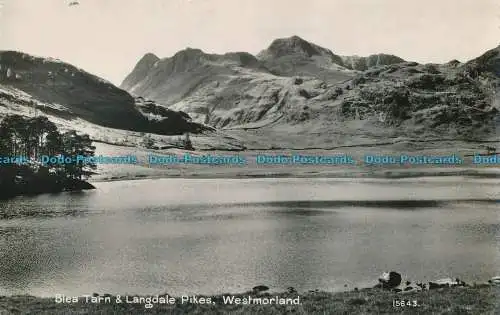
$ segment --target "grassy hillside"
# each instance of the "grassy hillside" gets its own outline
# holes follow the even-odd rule
[[[169,122],[148,119],[136,106],[136,99],[127,92],[102,79],[64,62],[49,58],[36,57],[24,53],[12,51],[0,51],[0,85],[5,89],[16,90],[18,94],[28,94],[33,101],[48,104],[54,104],[59,108],[63,109],[67,118],[80,118],[95,124],[113,128],[157,133],[162,134],[181,134],[186,131],[197,132],[203,129],[203,127],[173,113],[166,118],[170,118]],[[24,104],[32,106],[36,103]]]

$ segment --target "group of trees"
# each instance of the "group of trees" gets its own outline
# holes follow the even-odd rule
[[[56,126],[44,116],[40,116],[32,118],[25,118],[19,115],[11,115],[4,118],[0,123],[0,154],[3,156],[23,156],[34,159],[42,155],[55,155],[60,151],[62,143],[62,136],[58,131]]]
[[[43,164],[41,157],[75,157],[79,155],[87,157],[94,156],[95,149],[88,135],[80,135],[73,131],[60,132],[56,125],[43,116],[28,118],[18,115],[8,115],[0,123],[0,159],[11,158],[25,158],[28,163],[0,163],[0,190],[18,194],[25,192],[37,192],[46,189],[53,191],[59,191],[69,189],[74,189],[92,174],[92,170],[97,166],[93,163],[85,163],[81,161],[72,163],[63,163],[53,160]]]

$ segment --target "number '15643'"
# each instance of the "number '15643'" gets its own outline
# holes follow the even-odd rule
[[[393,307],[418,307],[419,305],[417,301],[418,300],[393,300]]]

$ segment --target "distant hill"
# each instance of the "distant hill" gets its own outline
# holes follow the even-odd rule
[[[63,109],[65,117],[81,118],[93,123],[108,127],[130,130],[159,133],[160,134],[181,134],[186,131],[196,132],[204,127],[192,122],[180,113],[170,111],[167,117],[152,120],[137,107],[136,99],[127,92],[100,78],[67,63],[55,59],[38,57],[15,51],[0,51],[0,85],[10,90],[14,89],[18,91],[11,95],[16,95],[20,92],[25,93],[35,100],[42,103],[53,104]]]

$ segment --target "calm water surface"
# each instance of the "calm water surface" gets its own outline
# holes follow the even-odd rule
[[[429,280],[451,276],[470,281],[483,281],[500,273],[500,205],[487,199],[500,200],[499,180],[474,180],[458,178],[396,180],[280,179],[177,179],[145,180],[99,183],[95,191],[24,197],[0,202],[0,294],[28,293],[41,296],[90,294],[94,292],[121,294],[207,294],[245,291],[258,284],[266,284],[277,291],[292,286],[299,290],[322,289],[329,291],[343,289],[345,283],[351,287],[372,285],[380,273],[386,270],[398,270],[411,279]],[[423,202],[393,202],[396,200],[427,200]]]

